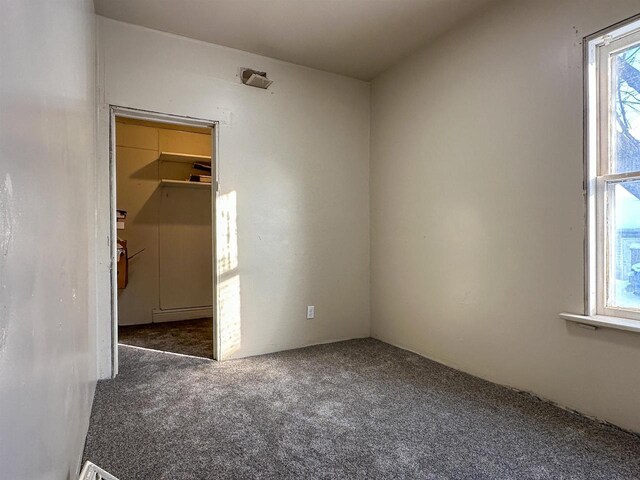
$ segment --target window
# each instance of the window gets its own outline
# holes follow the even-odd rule
[[[640,19],[588,40],[587,49],[587,163],[588,239],[588,285],[587,314],[626,318],[640,322]]]

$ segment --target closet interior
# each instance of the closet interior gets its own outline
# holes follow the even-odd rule
[[[121,344],[213,359],[214,340],[212,182],[215,164],[212,160],[214,138],[211,128],[195,127],[117,117],[115,125],[115,168],[118,248],[118,337]]]

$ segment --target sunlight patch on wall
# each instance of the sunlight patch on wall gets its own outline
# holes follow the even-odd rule
[[[217,203],[217,266],[219,278],[219,309],[220,347],[219,358],[224,360],[240,349],[241,345],[241,314],[240,281],[238,270],[237,215],[236,191],[232,191],[219,197]]]

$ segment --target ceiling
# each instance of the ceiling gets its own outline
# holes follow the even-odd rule
[[[495,0],[94,0],[96,13],[110,18],[278,59],[364,80],[370,80],[461,20]]]

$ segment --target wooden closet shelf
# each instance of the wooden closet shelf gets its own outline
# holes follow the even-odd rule
[[[211,156],[189,154],[170,152],[161,152],[158,159],[162,162],[192,163],[198,163],[211,164]]]
[[[171,187],[192,188],[211,188],[211,183],[186,181],[167,179],[162,179],[160,182],[160,186],[165,187]]]

